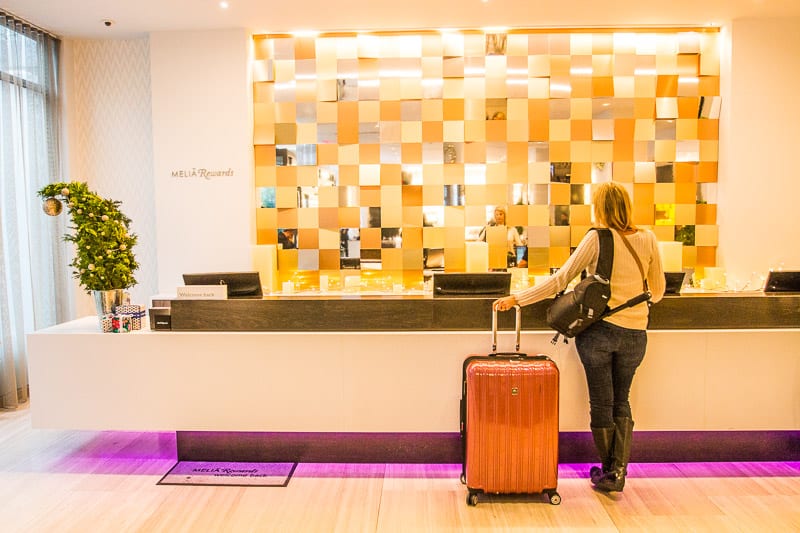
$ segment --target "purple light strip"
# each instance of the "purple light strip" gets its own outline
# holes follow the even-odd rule
[[[67,472],[126,475],[162,475],[177,463],[176,434],[169,432],[124,432],[109,431],[95,433],[79,432],[69,437],[74,446],[72,450],[55,461],[37,460],[37,449],[31,450],[31,459],[17,464],[16,471]],[[629,474],[633,477],[649,478],[712,477],[800,477],[800,461],[769,461],[765,462],[662,462],[654,463],[634,462],[629,465]],[[306,462],[299,465],[294,477],[334,477],[439,478],[458,478],[461,473],[461,463],[398,463]],[[573,462],[559,464],[559,477],[563,479],[587,478],[589,463]]]

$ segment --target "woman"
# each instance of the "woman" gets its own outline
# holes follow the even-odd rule
[[[594,324],[575,337],[576,348],[584,368],[589,392],[591,429],[602,466],[590,469],[590,478],[597,489],[605,491],[623,491],[630,452],[633,424],[629,396],[634,373],[644,358],[647,340],[648,303],[640,303]],[[665,279],[654,232],[636,228],[632,223],[631,202],[625,189],[616,183],[604,183],[597,188],[593,196],[593,210],[596,226],[613,229],[614,256],[609,307],[616,307],[642,292],[642,276],[635,260],[622,239],[627,239],[641,262],[652,297],[650,302],[658,302],[664,295]],[[505,311],[517,304],[524,306],[540,301],[559,292],[585,269],[594,274],[598,260],[599,238],[596,231],[589,231],[562,267],[542,283],[513,295],[496,300],[493,309]]]
[[[507,227],[506,236],[508,262],[508,266],[516,266],[516,247],[525,245],[516,226]],[[487,241],[487,228],[495,226],[506,226],[506,212],[505,208],[501,206],[497,206],[494,211],[493,218],[483,227],[479,233],[478,240],[483,241]]]

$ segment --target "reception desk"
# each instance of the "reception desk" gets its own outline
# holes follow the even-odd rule
[[[491,327],[491,298],[435,298],[428,295],[318,295],[273,296],[252,300],[172,300],[172,329],[178,331],[300,331],[304,332],[387,331],[489,331]],[[668,296],[651,308],[650,330],[691,330],[800,328],[800,295],[784,294],[766,295],[760,292],[720,293],[700,292],[690,295]],[[551,331],[545,321],[546,310],[552,300],[546,300],[523,308],[523,329],[527,331]],[[513,329],[513,313],[500,313],[499,329]]]
[[[179,455],[188,458],[220,457],[253,460],[302,457],[306,460],[417,460],[450,462],[459,458],[458,436],[462,362],[466,355],[490,351],[491,299],[432,298],[428,296],[320,297],[295,297],[232,301],[171,301],[173,331],[140,331],[123,334],[102,334],[93,316],[40,330],[28,336],[32,421],[35,428],[178,432]],[[785,460],[800,458],[800,297],[753,295],[669,297],[653,308],[647,356],[635,379],[631,396],[638,438],[663,439],[662,453],[682,453],[669,436],[677,433],[698,450],[707,448],[709,439],[736,438],[742,461],[777,453]],[[562,460],[581,460],[591,449],[585,379],[573,343],[551,345],[552,332],[543,324],[544,303],[524,308],[522,346],[524,352],[548,354],[561,371],[560,428],[563,434]],[[499,350],[513,350],[513,313],[501,313]]]

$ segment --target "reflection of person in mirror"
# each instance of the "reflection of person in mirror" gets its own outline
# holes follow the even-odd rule
[[[293,228],[285,228],[278,231],[278,244],[282,245],[282,249],[293,249],[297,248],[297,241],[296,237],[297,233],[297,230]]]
[[[347,228],[340,228],[340,257],[348,257],[348,251],[349,247],[348,240],[348,232]]]
[[[569,226],[569,215],[568,206],[555,206],[555,215],[554,226]]]
[[[591,468],[590,476],[595,488],[604,491],[623,491],[631,446],[633,423],[629,395],[635,372],[645,356],[649,307],[646,301],[594,323],[575,337],[575,346],[584,368],[589,392],[590,412],[590,426],[598,455],[602,464]],[[610,284],[612,289],[608,307],[614,308],[642,293],[644,276],[653,304],[662,299],[665,289],[665,278],[655,235],[652,231],[636,228],[632,223],[632,209],[627,190],[613,182],[605,182],[598,187],[592,198],[594,218],[598,227],[612,229],[614,252]],[[538,302],[561,291],[584,270],[594,275],[599,255],[599,239],[597,231],[588,231],[563,266],[541,283],[512,295],[496,300],[492,309],[503,311],[518,305],[524,306]],[[632,250],[628,250],[626,239]]]
[[[516,266],[516,246],[524,246],[519,230],[513,226],[508,226],[506,234],[507,247],[509,262],[509,266]],[[482,241],[487,241],[487,228],[497,226],[506,226],[506,209],[501,206],[496,206],[492,219],[481,230],[479,234],[478,239]]]

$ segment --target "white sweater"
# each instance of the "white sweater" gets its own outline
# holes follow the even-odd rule
[[[524,306],[540,301],[561,291],[586,268],[592,275],[596,268],[599,252],[599,237],[596,231],[588,231],[574,252],[557,272],[543,282],[516,294],[516,299],[519,304]],[[609,304],[610,308],[616,307],[642,292],[642,278],[635,260],[623,242],[619,232],[612,231],[614,243],[614,258],[611,279],[611,296]],[[651,301],[655,303],[662,299],[665,289],[665,279],[657,244],[657,240],[653,232],[648,230],[640,230],[626,237],[637,254],[643,266],[652,297]],[[647,328],[648,318],[648,307],[646,303],[642,303],[612,315],[604,320],[624,328],[643,330]]]

